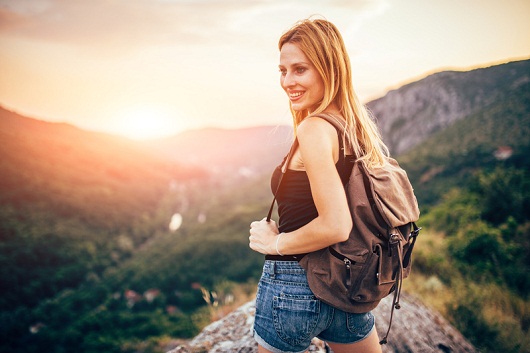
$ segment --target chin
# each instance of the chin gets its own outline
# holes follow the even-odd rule
[[[299,112],[305,110],[306,110],[308,109],[304,106],[299,104],[292,104],[291,107],[294,111]]]

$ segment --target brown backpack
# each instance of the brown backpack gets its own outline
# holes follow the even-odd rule
[[[364,161],[356,159],[351,174],[345,188],[353,223],[353,227],[348,240],[305,255],[299,262],[306,271],[309,285],[316,297],[332,306],[344,311],[354,313],[368,312],[377,306],[381,299],[394,292],[392,308],[388,330],[380,343],[384,344],[390,331],[394,308],[400,309],[399,301],[402,280],[410,275],[411,265],[411,254],[420,229],[414,222],[418,220],[420,212],[414,192],[406,173],[398,164],[396,160],[388,157],[385,166],[378,168],[368,168]],[[348,143],[342,120],[327,114],[314,115],[331,123]],[[284,163],[289,163],[290,158],[297,147],[296,139]],[[274,199],[268,218],[269,221],[274,203]]]

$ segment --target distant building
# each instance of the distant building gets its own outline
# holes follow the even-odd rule
[[[127,306],[130,308],[131,308],[137,303],[143,299],[143,296],[139,294],[133,290],[126,290],[124,294],[125,298],[127,302]]]
[[[498,160],[505,160],[509,158],[513,155],[513,150],[511,147],[507,146],[499,146],[495,152],[494,153],[495,158]]]
[[[29,329],[30,333],[35,334],[36,334],[43,328],[47,326],[41,322],[39,322],[35,324],[30,326]]]
[[[150,289],[145,292],[144,293],[144,297],[146,300],[146,301],[150,303],[154,301],[160,294],[160,290],[156,289]]]

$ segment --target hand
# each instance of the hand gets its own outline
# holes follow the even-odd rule
[[[249,247],[253,250],[260,253],[265,254],[276,254],[275,242],[279,232],[275,221],[271,220],[268,223],[265,217],[260,221],[253,221],[250,225]]]

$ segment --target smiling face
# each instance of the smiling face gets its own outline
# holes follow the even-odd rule
[[[281,73],[280,84],[287,94],[291,102],[293,111],[301,111],[306,110],[311,114],[319,105],[323,99],[325,91],[324,83],[316,68],[302,51],[297,44],[287,42],[282,47],[280,51],[280,63],[279,67]]]

